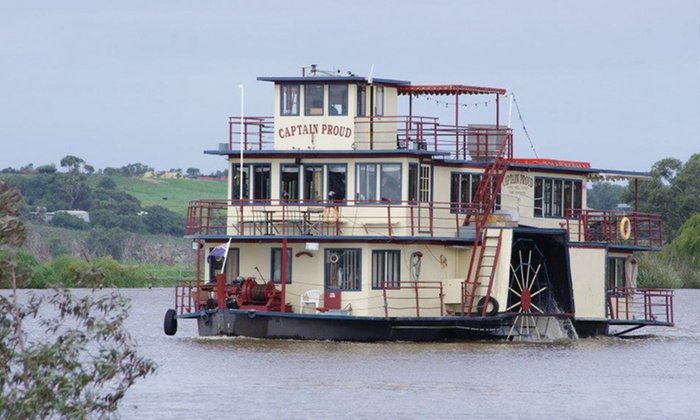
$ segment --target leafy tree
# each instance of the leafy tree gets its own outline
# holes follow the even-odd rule
[[[89,194],[89,187],[87,183],[86,175],[76,171],[71,170],[68,174],[58,174],[56,181],[57,187],[65,199],[69,204],[69,209],[75,209],[88,210],[86,202]]]
[[[64,211],[61,211],[56,213],[52,219],[51,218],[50,224],[54,226],[77,230],[87,230],[91,226],[87,222],[80,218],[68,213]]]
[[[57,168],[56,168],[55,164],[50,164],[46,165],[42,165],[36,168],[36,172],[42,174],[52,174],[57,172]]]
[[[114,190],[116,187],[116,182],[110,177],[103,177],[99,182],[97,185],[98,188],[101,188],[107,190]]]
[[[75,172],[79,172],[82,165],[86,164],[85,163],[84,159],[72,155],[68,155],[61,159],[60,164],[61,167],[66,168],[70,171]]]
[[[124,254],[124,250],[129,234],[124,230],[118,227],[106,229],[102,228],[94,229],[91,233],[86,242],[87,247],[92,251],[93,255],[100,257],[105,256],[109,256],[117,260],[121,260]]]
[[[692,215],[683,225],[680,229],[678,237],[675,238],[672,244],[673,248],[680,254],[689,258],[692,265],[696,267],[700,266],[700,211]]]
[[[197,168],[191,168],[193,167],[186,169],[187,176],[190,178],[196,178],[200,176],[201,174],[200,170]]]
[[[184,221],[179,215],[161,206],[160,205],[145,207],[144,210],[143,221],[149,233],[158,234],[181,235],[183,232],[183,227]]]
[[[587,191],[587,203],[590,208],[602,210],[612,210],[616,209],[617,205],[622,202],[622,195],[625,189],[625,187],[615,184],[607,182],[597,182],[599,183],[594,183],[592,188]]]
[[[143,221],[136,215],[124,214],[120,214],[112,210],[106,209],[99,209],[90,212],[92,226],[108,229],[118,228],[125,231],[140,233],[147,231]],[[107,254],[115,257],[115,259],[120,259],[121,256],[118,257],[112,253]]]

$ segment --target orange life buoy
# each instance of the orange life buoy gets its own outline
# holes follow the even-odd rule
[[[631,223],[629,218],[625,216],[620,221],[619,229],[620,237],[623,240],[627,240],[630,238],[631,232]]]

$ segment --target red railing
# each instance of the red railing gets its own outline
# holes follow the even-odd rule
[[[474,160],[486,160],[494,158],[500,150],[505,135],[508,139],[503,156],[510,160],[513,156],[512,131],[504,127],[463,126],[445,125],[438,123],[438,118],[422,116],[385,116],[381,117],[355,117],[353,139],[356,147],[360,149],[408,149],[433,151],[447,153],[451,158],[466,160],[470,158]],[[242,123],[240,117],[232,115],[229,119],[229,150],[235,151],[240,149],[242,139],[244,150],[270,150],[274,148],[275,127],[273,116],[245,116]]]
[[[193,297],[193,293],[196,293],[196,283],[192,281],[180,281],[176,283],[175,296],[175,311],[179,314],[194,312],[197,308],[194,307],[195,303]]]
[[[648,213],[592,210],[568,209],[566,213],[566,225],[570,240],[576,242],[599,242],[636,245],[640,246],[659,247],[663,246],[663,232],[661,215]]]
[[[382,138],[388,138],[395,142],[396,149],[405,149],[424,150],[448,153],[451,158],[466,160],[470,158],[474,160],[482,160],[495,158],[500,152],[504,137],[508,138],[503,156],[508,159],[513,158],[512,131],[505,127],[466,126],[446,125],[438,123],[438,118],[422,116],[387,116],[383,117],[355,117],[355,141],[359,149],[386,149],[387,143],[380,142]]]
[[[415,309],[416,316],[420,318],[421,300],[425,300],[436,301],[434,306],[423,306],[423,310],[430,309],[439,309],[441,317],[444,313],[444,301],[443,286],[441,281],[401,281],[398,287],[386,287],[386,283],[382,283],[383,301],[385,317],[389,318],[389,310],[402,310]],[[412,296],[396,296],[388,297],[389,293],[407,290],[413,290]],[[415,304],[408,306],[389,306],[390,299],[393,302],[402,301],[411,301]],[[420,296],[420,290],[437,290],[437,296]]]
[[[241,136],[242,136],[244,150],[261,150],[272,149],[274,145],[274,118],[267,116],[251,116],[243,118],[243,122],[241,125],[241,117],[229,117],[229,150],[239,150],[240,146]]]
[[[237,200],[197,200],[189,203],[186,220],[185,235],[213,235],[258,236],[274,235],[297,236],[341,235],[346,236],[379,236],[394,237],[411,236],[474,239],[474,226],[463,227],[464,210],[470,207],[455,203],[432,202],[428,203],[379,201],[375,202],[345,200],[341,202],[291,202],[283,200],[244,200],[243,204]]]
[[[674,291],[670,289],[658,289],[656,288],[646,289],[616,288],[608,291],[608,314],[610,319],[629,321],[642,321],[661,324],[659,325],[674,325],[674,310],[673,305]]]

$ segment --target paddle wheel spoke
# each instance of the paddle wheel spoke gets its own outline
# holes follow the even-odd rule
[[[528,240],[522,240],[514,244],[513,257],[511,261],[511,277],[509,287],[509,304],[506,309],[507,312],[517,312],[508,333],[508,339],[526,337],[541,338],[543,333],[540,329],[539,314],[546,314],[551,307],[551,289],[546,267],[546,260],[535,244]]]

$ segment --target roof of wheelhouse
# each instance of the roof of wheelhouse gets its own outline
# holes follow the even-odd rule
[[[368,78],[354,75],[348,76],[328,76],[324,75],[320,76],[316,75],[310,76],[299,76],[285,77],[265,76],[256,78],[259,81],[269,81],[277,83],[300,83],[319,82],[348,83],[348,82],[360,84],[370,83]],[[373,78],[371,83],[376,84],[398,86],[410,85],[410,81],[397,80],[393,79]]]

